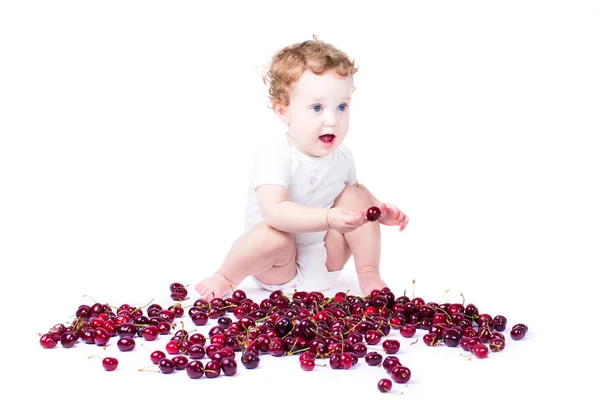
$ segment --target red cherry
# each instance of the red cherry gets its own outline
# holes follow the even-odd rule
[[[158,366],[159,369],[161,373],[165,374],[169,374],[174,372],[176,368],[176,364],[173,360],[166,358],[164,358],[159,361]]]
[[[157,326],[151,325],[146,326],[142,331],[142,336],[145,340],[149,341],[153,341],[157,338],[159,334],[159,330]]]
[[[523,338],[525,335],[525,330],[523,327],[519,326],[515,326],[511,329],[510,334],[511,338],[516,341],[523,339]]]
[[[98,327],[93,331],[93,335],[94,343],[99,346],[105,346],[108,342],[110,338],[110,334],[103,328],[102,327]]]
[[[207,362],[204,369],[205,375],[208,378],[215,378],[219,376],[221,371],[221,366],[219,362],[215,360],[210,360],[212,361]]]
[[[397,356],[388,356],[383,360],[382,365],[385,371],[389,373],[394,367],[402,365]]]
[[[386,378],[384,378],[379,381],[377,386],[379,391],[383,393],[388,392],[390,391],[392,387],[392,381]]]
[[[367,219],[370,221],[375,221],[379,219],[381,215],[381,211],[378,207],[374,206],[372,207],[370,207],[367,211]]]
[[[485,344],[481,343],[478,343],[472,346],[472,352],[477,358],[482,359],[487,357],[489,349],[488,348]]]
[[[197,379],[203,376],[204,374],[204,370],[203,365],[201,361],[190,361],[192,362],[188,363],[186,367],[185,367],[187,375],[192,379]]]
[[[171,293],[170,298],[176,301],[182,301],[188,298],[188,292],[186,288],[184,287],[176,287]]]
[[[305,359],[300,360],[300,365],[303,371],[311,371],[313,370],[315,366],[315,362],[314,359],[309,358],[305,358]]]
[[[60,339],[61,343],[64,348],[70,348],[74,346],[77,340],[77,338],[72,332],[68,331],[68,332],[63,333]]]
[[[234,358],[223,358],[220,362],[220,366],[223,373],[227,376],[232,376],[236,374],[237,372],[237,364]]]
[[[152,352],[150,356],[151,362],[154,364],[159,364],[160,360],[166,358],[166,354],[163,352],[159,350],[155,350],[157,351]]]
[[[172,354],[171,355],[180,353],[180,342],[176,340],[171,340],[166,344],[165,348],[168,354]]]
[[[371,345],[375,345],[379,343],[382,337],[382,335],[380,332],[370,329],[365,333],[365,340],[367,344]]]
[[[428,346],[436,346],[439,342],[437,335],[433,333],[425,333],[427,334],[423,335],[423,339],[424,343]]]
[[[119,339],[117,343],[117,348],[118,346],[119,350],[124,352],[133,350],[135,347],[135,341],[132,337],[128,336],[124,336]]]
[[[102,364],[103,368],[107,371],[112,371],[116,369],[118,365],[118,360],[115,358],[111,357],[107,357],[102,360]]]
[[[394,354],[398,352],[400,348],[400,343],[398,340],[392,339],[388,339],[383,342],[382,345],[383,350],[388,354]]]
[[[490,349],[490,351],[495,352],[499,352],[505,349],[505,341],[500,338],[496,337],[491,339],[490,339],[489,343]]]
[[[352,365],[353,361],[353,359],[351,355],[349,353],[345,352],[343,353],[341,353],[340,358],[341,367],[346,370],[350,369]]]
[[[189,361],[187,357],[182,355],[178,355],[172,358],[173,363],[174,362],[176,370],[183,370],[188,365]]]
[[[411,373],[410,369],[404,366],[399,365],[390,370],[390,377],[397,383],[405,383],[409,381],[411,377]]]
[[[406,338],[410,338],[414,336],[416,332],[416,326],[412,324],[406,324],[400,328],[400,335]]]
[[[52,334],[50,334],[46,333],[40,337],[40,344],[43,348],[48,349],[53,348],[57,345],[57,341]]]
[[[175,282],[170,285],[170,291],[171,293],[175,292],[177,288],[185,288],[184,285],[178,282]]]

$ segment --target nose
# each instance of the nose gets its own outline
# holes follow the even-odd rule
[[[338,119],[335,113],[330,111],[325,113],[324,112],[324,116],[323,125],[327,127],[334,127],[338,124]]]

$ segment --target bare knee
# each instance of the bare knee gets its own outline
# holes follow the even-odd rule
[[[372,204],[367,194],[357,187],[351,185],[347,185],[344,189],[336,199],[334,203],[334,207],[341,207],[350,209],[354,211],[364,210],[372,205]]]
[[[295,253],[295,242],[292,233],[279,231],[263,222],[256,225],[253,229],[254,236],[259,248],[267,254],[274,257],[277,261],[276,264],[287,262]]]

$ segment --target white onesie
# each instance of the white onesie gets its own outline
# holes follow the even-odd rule
[[[249,230],[256,224],[263,221],[256,197],[256,187],[266,184],[275,184],[285,186],[288,190],[288,200],[305,206],[319,208],[331,208],[335,200],[347,185],[354,185],[357,180],[354,162],[351,151],[342,144],[329,155],[322,157],[311,157],[302,153],[288,142],[286,135],[282,133],[266,140],[259,146],[254,162],[249,186],[245,216],[245,232]],[[297,258],[298,275],[286,285],[265,285],[255,279],[258,285],[268,290],[299,288],[306,285],[306,290],[324,290],[330,287],[340,271],[329,273],[325,265],[327,257],[324,241],[326,231],[294,234],[297,251]]]

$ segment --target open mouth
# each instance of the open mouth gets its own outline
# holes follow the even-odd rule
[[[326,143],[330,143],[331,142],[335,139],[335,135],[331,134],[320,135],[319,138],[320,140]]]

